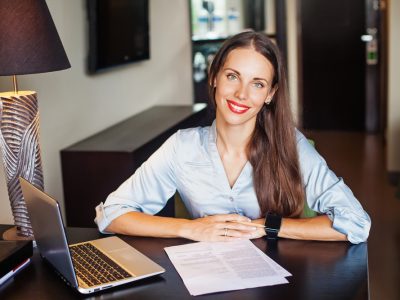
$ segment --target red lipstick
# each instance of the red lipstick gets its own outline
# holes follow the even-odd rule
[[[242,104],[240,104],[232,100],[227,100],[227,104],[229,109],[234,113],[238,114],[242,114],[246,112],[251,108]]]

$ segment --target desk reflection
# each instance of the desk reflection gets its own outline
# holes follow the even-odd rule
[[[288,278],[290,284],[294,284],[298,288],[299,298],[312,299],[368,299],[368,281],[365,279],[368,273],[367,260],[367,243],[362,243],[357,245],[353,245],[347,242],[331,242],[301,241],[285,240],[283,239],[276,242],[270,242],[256,241],[256,245],[260,247],[265,253],[294,275]],[[335,294],[329,294],[329,291],[335,291]]]

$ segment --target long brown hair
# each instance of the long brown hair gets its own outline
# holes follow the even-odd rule
[[[211,107],[215,112],[215,88],[213,83],[224,64],[229,53],[233,50],[239,48],[252,48],[268,59],[274,69],[274,75],[271,88],[276,90],[271,102],[263,107],[257,116],[256,126],[254,130],[250,141],[247,147],[247,157],[253,168],[253,183],[263,218],[267,212],[275,213],[284,216],[299,216],[303,210],[305,193],[303,186],[296,144],[295,128],[289,103],[289,98],[285,68],[279,51],[276,45],[263,33],[251,31],[245,31],[234,36],[225,42],[215,56],[209,70],[209,94]]]

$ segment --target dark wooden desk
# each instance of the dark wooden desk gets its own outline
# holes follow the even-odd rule
[[[319,242],[284,240],[280,240],[274,245],[270,245],[263,239],[258,239],[253,242],[269,256],[294,275],[288,278],[289,284],[218,293],[194,297],[190,295],[166,254],[162,248],[191,242],[183,239],[169,239],[141,238],[121,236],[124,240],[165,268],[166,272],[161,275],[139,281],[120,287],[89,296],[81,295],[66,285],[54,272],[50,267],[41,260],[35,248],[32,263],[13,279],[0,287],[0,299],[75,299],[79,298],[102,299],[207,299],[229,300],[240,299],[250,300],[255,299],[332,299],[336,300],[355,299],[368,299],[367,244],[352,245],[345,242]],[[97,238],[101,236],[94,228],[68,228],[69,243],[73,243]]]

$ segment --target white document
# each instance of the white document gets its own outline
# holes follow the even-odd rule
[[[209,293],[250,288],[264,286],[288,283],[285,277],[292,275],[275,262],[259,249],[249,240],[242,240],[231,242],[200,242],[177,246],[168,247],[164,249],[181,277],[190,294],[195,296]]]

